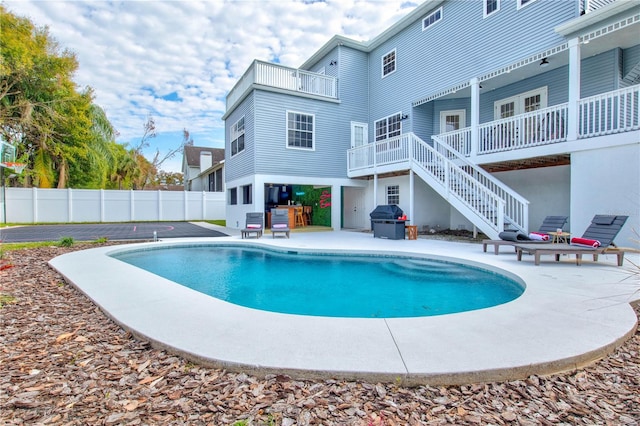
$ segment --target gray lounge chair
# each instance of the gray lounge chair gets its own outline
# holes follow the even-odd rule
[[[613,241],[627,220],[628,216],[602,215],[596,215],[587,229],[584,233],[581,238],[591,240],[596,240],[600,242],[600,247],[590,247],[568,244],[547,244],[543,245],[529,244],[515,244],[518,262],[522,260],[522,253],[534,254],[535,265],[539,265],[541,255],[555,255],[555,260],[559,261],[561,254],[576,254],[576,264],[581,266],[582,254],[589,254],[593,255],[594,262],[598,260],[598,255],[608,253],[616,254],[618,266],[622,266],[624,258],[624,250],[617,248]]]
[[[245,228],[241,230],[241,235],[242,239],[250,237],[254,233],[256,238],[260,238],[263,233],[263,225],[264,223],[263,218],[264,214],[261,212],[247,212],[246,215],[246,219]]]
[[[271,228],[272,238],[275,238],[275,235],[278,233],[284,234],[288,239],[290,236],[289,219],[288,210],[284,209],[271,209]]]
[[[502,238],[499,240],[494,240],[486,239],[482,241],[483,247],[483,251],[486,252],[488,245],[494,245],[494,255],[499,255],[499,246],[506,245],[512,246],[517,243],[521,243],[525,242],[534,244],[541,243],[550,243],[547,241],[539,241],[531,240],[528,235],[525,234],[518,231],[504,231],[498,235]],[[568,216],[547,216],[537,231],[540,233],[556,232],[558,229],[562,229],[568,220]]]

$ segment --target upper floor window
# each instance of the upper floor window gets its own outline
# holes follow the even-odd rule
[[[292,148],[314,149],[314,115],[300,113],[298,112],[287,111],[287,147]]]
[[[484,17],[486,17],[496,12],[500,9],[500,0],[484,0]]]
[[[517,9],[518,7],[518,9],[536,1],[537,0],[518,0]]]
[[[223,180],[222,169],[219,169],[212,173],[208,175],[208,191],[213,192],[223,192]]]
[[[422,20],[422,29],[423,31],[427,29],[429,27],[440,21],[442,19],[443,11],[442,7],[440,7],[440,8],[433,12]]]
[[[244,123],[245,119],[244,116],[231,126],[231,155],[233,156],[244,150],[245,144],[244,145],[245,137],[245,127]]]
[[[375,141],[378,141],[398,136],[402,133],[401,128],[401,113],[398,113],[379,120],[375,121]]]
[[[396,71],[396,50],[394,49],[382,57],[382,78]]]

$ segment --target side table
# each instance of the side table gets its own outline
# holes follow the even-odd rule
[[[564,243],[568,244],[570,241],[570,235],[572,235],[568,232],[548,232],[548,234],[552,236],[552,238],[551,242],[554,243]]]

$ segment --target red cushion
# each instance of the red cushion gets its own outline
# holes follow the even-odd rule
[[[601,243],[597,240],[588,239],[579,237],[572,237],[571,240],[570,244],[573,245],[583,246],[593,248],[597,248],[601,246]]]

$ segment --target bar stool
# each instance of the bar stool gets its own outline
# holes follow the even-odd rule
[[[312,206],[303,206],[303,216],[305,223],[306,226],[311,225],[312,220]]]
[[[305,225],[303,214],[303,208],[304,207],[300,206],[299,207],[295,207],[295,225],[296,227],[300,226],[304,227]]]

